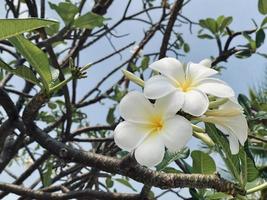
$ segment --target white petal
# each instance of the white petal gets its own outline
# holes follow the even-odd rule
[[[232,130],[232,134],[236,136],[242,145],[244,145],[245,141],[247,140],[248,134],[248,127],[247,122],[244,115],[239,115],[237,116],[228,118],[227,122],[226,123],[224,122],[227,127]]]
[[[192,128],[191,124],[188,120],[183,117],[177,115],[177,116],[171,118],[164,123],[164,128],[161,133],[159,133],[162,138],[165,145],[170,151],[175,152],[183,148],[190,139],[192,136]]]
[[[239,116],[229,117],[218,117],[217,122],[218,120],[217,124],[224,127],[225,130],[224,131],[220,129],[224,134],[228,135],[232,135],[236,137],[243,146],[246,140],[247,140],[248,134],[248,127],[247,122],[244,116],[245,115],[237,115]]]
[[[150,116],[153,115],[154,111],[153,105],[147,100],[143,94],[135,91],[129,93],[123,97],[119,105],[120,114],[125,120],[135,122],[145,123],[149,123],[150,119]]]
[[[130,151],[134,149],[140,144],[144,141],[145,138],[149,135],[150,131],[150,129],[145,125],[125,121],[118,124],[114,131],[114,140],[117,146],[124,150]]]
[[[220,110],[229,109],[238,109],[240,110],[240,114],[243,113],[243,107],[240,105],[235,97],[232,97],[228,99],[230,100],[220,106],[219,108]]]
[[[239,150],[239,144],[238,140],[235,136],[229,135],[229,140],[228,138],[229,142],[230,148],[232,154],[238,154]]]
[[[181,81],[183,82],[185,78],[185,72],[184,74],[183,64],[178,60],[174,58],[172,58],[166,57],[168,58],[163,58],[151,64],[149,67],[172,79],[176,80]]]
[[[156,100],[155,105],[156,112],[165,118],[167,118],[171,116],[174,116],[181,108],[184,102],[184,94],[178,90],[173,92],[172,93],[165,96]]]
[[[139,163],[148,167],[152,167],[155,166],[160,163],[163,159],[165,151],[165,148],[163,143],[160,138],[156,135],[152,135],[148,137],[147,138],[140,146],[139,145],[135,151],[135,157],[138,163]]]
[[[224,125],[215,124],[216,128],[217,128],[224,134],[228,137],[229,144],[230,148],[232,154],[237,154],[239,151],[239,143],[237,137],[234,136],[232,130],[229,129],[229,128],[222,126]]]
[[[186,75],[187,79],[192,79],[194,81],[200,80],[207,77],[217,74],[218,72],[215,70],[202,65],[193,63],[189,63],[187,66]]]
[[[209,68],[211,68],[212,61],[209,59],[205,59],[201,61],[200,60],[199,64]]]
[[[198,83],[197,89],[198,89],[204,92],[205,93],[219,97],[225,98],[232,97],[235,95],[233,89],[229,86],[225,82],[218,79],[210,78],[206,78],[208,79],[204,79]]]
[[[207,111],[209,105],[209,101],[207,97],[203,92],[196,90],[191,90],[189,91],[185,93],[184,92],[185,96],[184,104],[182,108],[183,111],[190,114],[194,116],[199,116],[203,114]]]
[[[176,90],[175,86],[173,84],[170,80],[163,76],[159,75],[151,77],[148,81],[145,82],[144,89],[144,94],[147,98],[151,99],[155,99],[160,98],[167,95]]]

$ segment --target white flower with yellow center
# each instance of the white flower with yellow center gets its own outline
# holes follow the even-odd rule
[[[137,162],[143,165],[150,167],[154,166],[160,163],[164,157],[165,147],[174,152],[182,149],[191,137],[192,135],[192,127],[190,122],[183,117],[176,114],[179,109],[179,106],[175,100],[169,96],[157,100],[153,105],[142,93],[136,92],[130,92],[122,99],[119,105],[120,114],[125,120],[117,125],[114,131],[114,142],[122,149],[128,151],[133,151]]]
[[[196,116],[200,116],[205,113],[209,105],[209,101],[206,94],[209,94],[218,97],[226,98],[233,97],[234,93],[232,89],[224,82],[218,79],[209,77],[219,73],[215,70],[210,68],[210,62],[207,58],[198,64],[190,63],[184,68],[181,62],[174,58],[163,58],[151,64],[149,67],[161,73],[161,75],[154,76],[145,82],[144,89],[144,93],[147,98],[152,99],[157,99],[169,95],[175,96],[176,100],[180,102],[177,105],[181,107],[183,111],[192,115]]]
[[[247,139],[248,135],[248,127],[246,119],[243,113],[243,110],[241,106],[235,101],[228,100],[225,104],[221,105],[218,109],[205,112],[205,116],[201,117],[202,121],[212,123],[223,133],[228,136],[230,147],[232,154],[237,154],[239,151],[239,141],[242,146],[243,145]]]

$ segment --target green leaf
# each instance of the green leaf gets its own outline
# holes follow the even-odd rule
[[[245,49],[240,51],[239,51],[236,53],[235,54],[236,57],[242,59],[250,57],[252,55],[252,51],[251,53],[250,49]]]
[[[70,2],[61,2],[57,5],[50,2],[49,3],[51,9],[55,10],[62,19],[66,25],[72,22],[75,16],[79,11],[78,7],[73,4]]]
[[[169,164],[178,159],[184,159],[188,157],[190,152],[189,149],[184,149],[181,151],[177,151],[179,152],[172,153],[168,151],[165,152],[164,158],[162,162],[156,166],[156,170],[159,171],[163,171]]]
[[[109,109],[106,120],[109,124],[113,124],[115,120],[114,111],[115,111],[115,107],[113,107]]]
[[[29,18],[27,19],[0,19],[0,40],[2,40],[21,34],[25,32],[28,32],[42,27],[46,27],[52,25],[58,24],[58,22],[50,20],[39,19],[35,18]]]
[[[61,24],[57,23],[52,25],[44,28],[46,29],[45,30],[48,35],[51,36],[55,34],[59,31],[60,25]]]
[[[214,142],[217,148],[216,149],[220,154],[230,172],[235,179],[240,183],[242,182],[240,179],[240,161],[237,155],[232,155],[230,149],[228,141],[219,130],[218,131],[214,125],[209,123],[205,123],[205,129],[208,134]]]
[[[148,68],[149,63],[150,59],[148,56],[144,56],[141,62],[141,68],[143,71],[147,68]]]
[[[260,28],[261,29],[257,30],[256,35],[256,47],[259,48],[264,42],[265,38],[265,34],[264,30]]]
[[[240,149],[239,156],[241,158],[241,162],[243,177],[246,177],[246,181],[245,183],[254,181],[259,175],[259,170],[256,168],[253,156],[250,151],[248,145],[247,141],[244,146]]]
[[[267,17],[265,17],[262,22],[260,27],[264,27],[264,26],[267,22]],[[265,28],[266,28],[266,27],[265,26]]]
[[[114,180],[122,184],[136,192],[138,191],[130,184],[128,180],[121,178],[117,178]]]
[[[90,12],[86,14],[79,17],[75,20],[73,25],[78,28],[81,28],[92,29],[96,27],[100,27],[104,25],[104,23],[103,23],[105,19],[103,16],[95,14],[95,13]]]
[[[193,160],[193,165],[192,172],[194,173],[209,174],[213,174],[216,170],[216,165],[213,159],[208,154],[201,151],[198,151],[196,150],[191,153],[191,156]]]
[[[267,1],[265,0],[259,0],[258,3],[258,9],[260,13],[264,15],[267,14]]]
[[[188,53],[190,51],[190,47],[189,44],[185,43],[184,42],[183,49],[185,53]]]
[[[52,75],[51,75],[49,63],[47,55],[40,49],[34,44],[22,36],[16,36],[14,37],[9,39],[9,40],[31,65],[37,72],[40,76],[41,80],[46,91],[49,91],[49,85],[52,81]]]
[[[197,36],[201,39],[214,39],[214,37],[208,34],[201,34]]]
[[[32,83],[40,86],[39,81],[34,74],[31,69],[25,66],[20,66],[16,68],[13,68],[11,67],[7,64],[1,60],[0,61],[0,68],[1,68],[7,71],[24,79]]]
[[[107,187],[109,188],[113,187],[114,183],[112,179],[110,178],[112,177],[107,177],[105,181]]]
[[[45,170],[44,174],[43,172],[43,186],[46,187],[50,185],[52,180],[52,176],[51,178],[53,170],[53,165],[51,161],[49,159],[46,163],[44,171]]]
[[[221,23],[220,22],[219,29],[222,33],[223,32],[225,28],[231,24],[233,20],[233,17],[225,17]]]
[[[218,31],[218,26],[217,22],[213,19],[212,18],[208,18],[204,20],[201,20],[199,21],[199,25],[203,28],[205,28],[209,30],[214,34],[216,34]]]
[[[247,115],[251,115],[252,114],[251,109],[251,104],[249,99],[245,95],[241,94],[238,95],[238,100],[239,104],[243,107],[244,110]]]

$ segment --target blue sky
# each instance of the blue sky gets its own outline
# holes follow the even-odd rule
[[[202,18],[213,17],[215,18],[220,15],[233,16],[234,20],[230,27],[234,30],[239,31],[247,29],[253,29],[254,27],[251,19],[254,19],[259,25],[264,17],[257,10],[257,1],[253,0],[193,0],[183,9],[182,14],[195,21],[197,21]],[[263,80],[265,68],[267,64],[267,60],[259,56],[255,55],[250,58],[242,60],[241,59],[231,58],[228,63],[222,63],[227,69],[222,72],[221,78],[234,88],[237,93],[247,93],[249,87],[259,84]],[[196,37],[198,27],[193,28],[193,34],[190,33],[187,24],[180,27],[175,27],[175,31],[182,32],[185,40],[190,46],[191,51],[186,56],[179,58],[184,62],[192,61],[197,62],[208,57],[217,55],[217,49],[215,41],[201,40]],[[88,78],[83,80],[79,84],[79,92],[78,97],[82,96],[83,92],[91,88],[107,73],[130,56],[130,51],[126,50],[122,55],[122,61],[118,55],[88,70]],[[114,44],[119,48],[124,46],[133,41],[137,41],[141,39],[143,35],[143,31],[148,28],[133,21],[122,26],[116,30],[118,35],[130,33],[129,37],[113,40]],[[105,38],[98,43],[81,53],[81,65],[97,60],[114,51]],[[108,106],[113,103],[108,101],[104,106],[97,105],[84,109],[88,115],[88,120],[93,124],[104,123]],[[123,0],[115,0],[106,17],[112,18],[109,23],[113,24],[116,20],[120,18],[121,14],[119,10],[124,7],[127,1]],[[148,46],[144,49],[144,53],[153,52],[160,47],[162,37],[159,33]],[[104,89],[121,77],[121,72],[117,71],[109,82],[103,85]],[[139,0],[135,0],[130,10],[130,13],[141,9]],[[17,166],[10,170],[19,175],[22,168]],[[6,181],[12,181],[9,177],[3,174],[0,179]],[[54,12],[49,12],[47,16],[52,19],[56,16]],[[265,53],[267,49],[266,44],[259,50]],[[173,199],[174,195],[166,195],[164,199]],[[196,147],[194,139],[188,145]],[[241,37],[232,44],[237,44],[242,41]],[[92,4],[88,3],[85,10],[89,10]],[[11,82],[18,88],[17,80]],[[153,16],[157,19],[158,13],[154,11]],[[0,4],[0,10],[3,10],[3,4]],[[12,197],[8,197],[5,199],[12,199]],[[55,3],[60,1],[51,1]],[[32,177],[31,181],[36,179]]]

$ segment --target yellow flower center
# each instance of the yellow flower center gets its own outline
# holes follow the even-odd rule
[[[152,117],[154,118],[150,121],[152,122],[151,125],[152,132],[150,133],[158,133],[162,129],[164,124],[162,118],[159,116],[155,116],[157,117]]]
[[[186,79],[183,83],[179,84],[179,89],[180,87],[182,91],[185,92],[190,91],[192,88],[192,80],[188,79]]]

